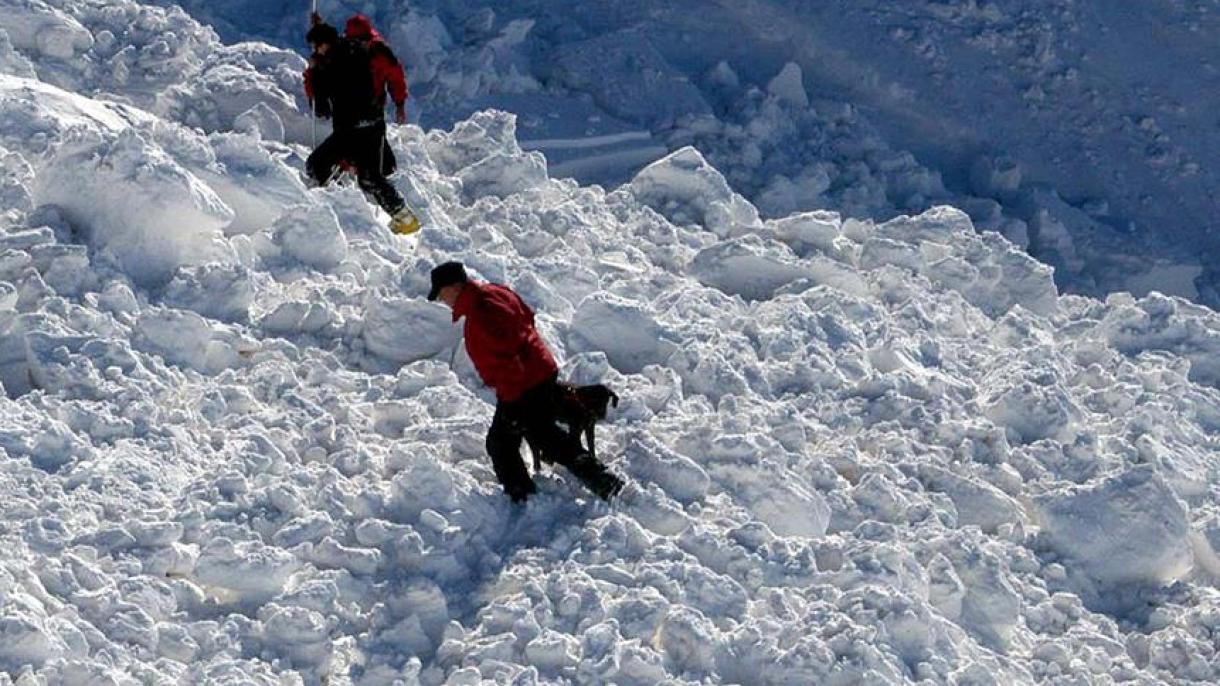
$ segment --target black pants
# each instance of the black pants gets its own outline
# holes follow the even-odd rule
[[[564,466],[597,496],[608,500],[622,488],[623,482],[581,447],[578,438],[571,436],[555,423],[560,390],[554,378],[533,388],[517,401],[498,403],[486,441],[486,448],[492,460],[495,473],[506,492],[515,502],[523,501],[536,490],[521,454],[521,445],[524,438],[543,461]]]
[[[306,171],[320,185],[325,185],[335,173],[341,162],[346,162],[355,167],[358,181],[362,190],[373,198],[387,213],[394,215],[406,205],[403,198],[386,178],[396,170],[396,161],[391,148],[385,138],[386,126],[382,123],[356,128],[336,130],[317,147],[306,161]]]

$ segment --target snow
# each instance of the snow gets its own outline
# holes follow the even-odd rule
[[[415,37],[421,82],[484,97],[495,75],[527,103],[560,102],[594,76],[595,103],[562,110],[585,119],[536,124],[537,112],[482,109],[445,127],[394,126],[390,139],[404,171],[392,179],[428,222],[416,236],[398,238],[352,184],[309,190],[300,179],[309,127],[295,94],[300,56],[260,44],[227,45],[185,13],[134,2],[0,2],[0,441],[0,683],[464,683],[1211,683],[1220,678],[1215,646],[1220,538],[1216,432],[1220,425],[1219,315],[1204,305],[1164,294],[1062,295],[1051,267],[1023,250],[1104,284],[1120,270],[1190,283],[1190,265],[1129,260],[1094,219],[1120,205],[1072,202],[1041,183],[1039,165],[999,153],[969,167],[972,201],[910,155],[867,133],[881,128],[812,87],[825,70],[783,54],[765,67],[727,55],[698,66],[649,35],[680,3],[655,5],[656,22],[602,33],[621,5],[587,7],[562,41],[547,14],[443,13],[423,4],[386,28],[392,40]],[[542,470],[538,494],[521,508],[504,499],[484,451],[493,398],[474,373],[448,309],[424,300],[431,266],[461,258],[476,276],[511,283],[535,309],[540,330],[576,383],[607,382],[622,398],[598,431],[598,455],[631,483],[614,505],[599,502],[562,470]],[[915,2],[894,39],[938,59],[938,27],[981,26],[972,40],[1002,43],[1039,27],[988,31],[1012,6]],[[669,150],[612,190],[558,177],[545,153],[632,151],[662,140]],[[542,38],[568,46],[554,80],[533,79],[523,53]],[[269,3],[214,3],[218,15],[242,11],[272,34],[296,25]],[[643,85],[674,108],[632,113],[627,88]],[[736,89],[744,120],[726,122],[725,91]],[[645,69],[626,79],[619,64],[635,48]],[[1055,60],[1048,46],[1021,67],[1035,73]],[[1161,115],[1137,120],[1139,132],[1165,131]],[[597,108],[613,108],[625,118],[593,123]]]
[[[613,0],[589,6],[540,0],[493,6],[461,0],[381,3],[365,7],[410,66],[415,92],[411,117],[429,127],[447,128],[488,107],[516,112],[522,120],[522,141],[567,141],[633,132],[646,142],[542,148],[554,177],[572,175],[584,183],[620,184],[663,155],[694,144],[768,220],[802,211],[829,209],[851,218],[881,221],[948,203],[967,210],[979,229],[998,231],[1056,270],[1056,282],[1062,289],[1097,296],[1124,289],[1142,296],[1155,290],[1215,304],[1213,214],[1217,147],[1212,98],[1219,75],[1210,47],[1220,29],[1212,2],[1154,3],[1134,7],[1053,0],[990,3],[965,0],[815,4],[777,0],[711,6],[694,0]],[[265,40],[292,49],[301,49],[300,13],[286,4],[185,1],[182,5],[230,40]],[[227,51],[201,35],[198,49],[182,56],[192,69]],[[323,14],[341,16],[352,7],[322,0]],[[144,47],[145,41],[109,24],[106,31]],[[182,33],[179,16],[169,9],[162,20]],[[274,80],[283,92],[292,94],[280,71]],[[1159,27],[1150,44],[1147,26]]]

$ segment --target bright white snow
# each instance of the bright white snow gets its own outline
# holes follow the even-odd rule
[[[118,3],[0,2],[0,21],[50,27],[0,49],[0,475],[0,684],[15,683],[620,683],[1209,683],[1219,679],[1220,502],[1215,491],[1220,405],[1220,314],[1177,297],[1114,295],[1104,300],[1057,294],[1050,269],[949,205],[877,224],[822,209],[768,218],[693,147],[678,149],[614,191],[551,177],[541,156],[519,144],[514,115],[487,109],[447,130],[396,126],[391,138],[405,173],[393,178],[428,223],[414,238],[395,237],[354,186],[307,190],[300,179],[300,116],[274,108],[300,58],[255,46],[227,46],[179,12]],[[496,483],[482,445],[492,409],[444,308],[424,301],[431,266],[455,257],[483,277],[510,282],[536,307],[540,328],[575,381],[606,380],[623,398],[599,432],[599,455],[633,482],[625,501],[608,508],[561,471],[538,475],[540,493],[524,508],[511,507]],[[176,87],[207,94],[216,110],[164,106]],[[131,47],[127,82],[105,81],[97,65]],[[179,82],[140,51],[172,57],[196,77]],[[774,97],[799,100],[791,71],[773,83]]]

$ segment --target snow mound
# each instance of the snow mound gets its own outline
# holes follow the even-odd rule
[[[741,196],[731,190],[724,177],[693,147],[685,147],[650,165],[637,174],[628,187],[638,200],[677,224],[698,223],[723,238],[740,234],[758,225],[760,221],[757,210]]]
[[[1186,510],[1155,469],[1143,465],[1088,487],[1046,494],[1038,499],[1048,545],[1057,552],[1075,569],[1098,583],[1103,591],[1118,592],[1137,584],[1161,584],[1181,578],[1191,569],[1194,559]]]

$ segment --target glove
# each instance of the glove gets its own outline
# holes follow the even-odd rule
[[[405,103],[397,105],[396,110],[395,120],[397,124],[403,125],[407,123],[407,116],[405,108]]]

